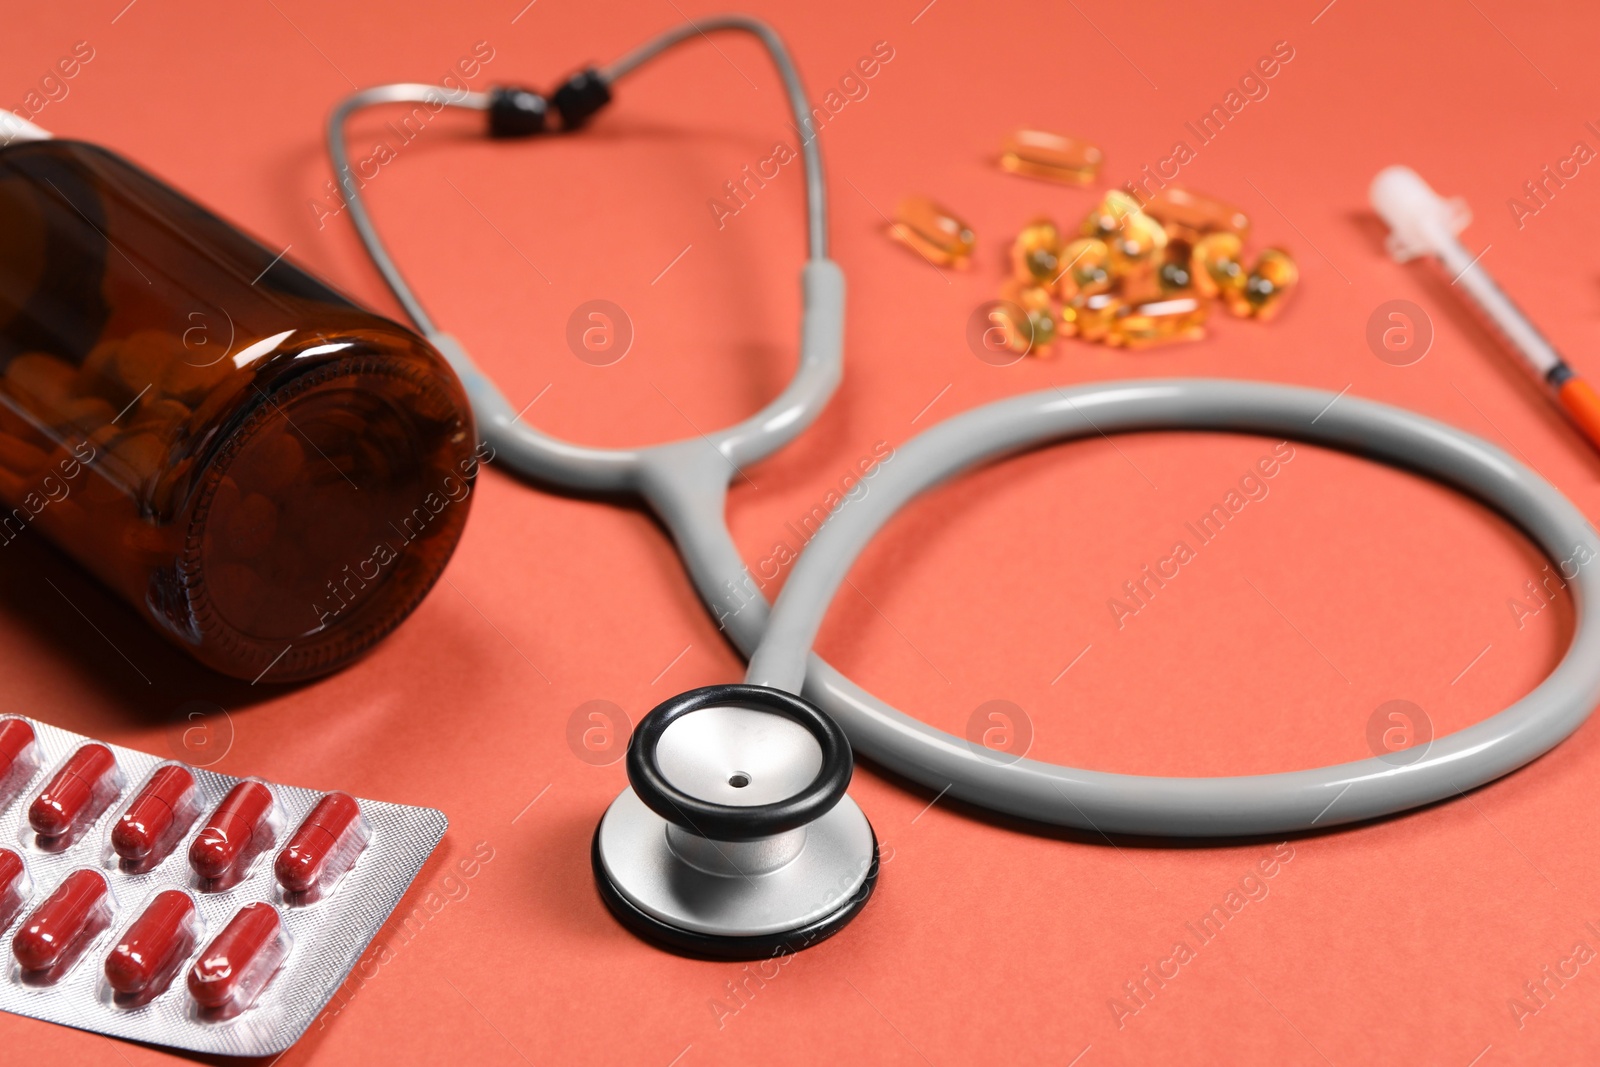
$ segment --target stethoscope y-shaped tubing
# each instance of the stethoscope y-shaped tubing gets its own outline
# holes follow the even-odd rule
[[[1046,442],[1109,432],[1182,428],[1271,433],[1365,454],[1430,475],[1491,504],[1528,532],[1553,560],[1596,562],[1600,537],[1578,511],[1547,482],[1487,442],[1411,412],[1325,392],[1262,383],[1192,380],[1109,383],[1016,397],[964,413],[914,438],[876,478],[875,492],[836,513],[809,544],[784,589],[767,639],[768,607],[724,523],[727,487],[742,466],[774,453],[813,421],[840,380],[843,319],[843,275],[826,254],[826,208],[820,160],[803,87],[779,37],[756,19],[728,16],[678,26],[600,72],[608,84],[673,45],[711,31],[752,32],[767,47],[782,77],[803,141],[810,256],[804,268],[801,355],[796,375],[775,400],[749,419],[713,434],[640,449],[595,449],[564,442],[525,425],[456,340],[433,325],[376,234],[349,165],[341,128],[353,111],[381,103],[442,100],[451,106],[484,110],[489,97],[420,85],[384,86],[351,95],[329,117],[328,144],[353,221],[376,265],[420,331],[447,356],[468,390],[481,432],[505,464],[530,479],[581,490],[638,492],[669,529],[698,591],[737,647],[752,658],[747,680],[807,695],[842,725],[857,751],[928,787],[995,811],[1102,833],[1205,836],[1278,833],[1337,825],[1404,810],[1474,788],[1535,758],[1575,730],[1600,698],[1600,626],[1587,610],[1600,593],[1600,568],[1581,565],[1569,577],[1579,615],[1571,648],[1553,673],[1527,697],[1473,727],[1434,741],[1414,759],[1376,758],[1311,770],[1239,777],[1165,778],[1090,771],[1024,759],[1011,761],[905,715],[862,689],[809,650],[829,601],[860,549],[900,506],[928,488],[973,466]]]
[[[350,217],[374,264],[418,330],[440,349],[460,377],[472,403],[481,437],[495,450],[496,460],[532,480],[583,491],[636,492],[646,499],[674,537],[694,583],[737,647],[748,656],[759,640],[768,607],[732,542],[724,521],[727,486],[740,470],[787,445],[816,418],[837,386],[842,366],[844,282],[837,265],[827,258],[826,194],[809,102],[795,66],[779,36],[762,22],[741,16],[723,16],[685,24],[655,38],[599,72],[608,85],[674,45],[721,30],[751,33],[765,46],[779,72],[801,139],[807,210],[808,258],[802,270],[803,310],[798,370],[780,395],[748,420],[706,435],[639,449],[600,449],[569,443],[528,426],[455,338],[439,329],[424,309],[377,232],[352,169],[344,135],[344,124],[353,113],[371,106],[412,102],[482,111],[489,107],[490,95],[418,84],[398,84],[365,89],[342,100],[329,115],[326,143]]]

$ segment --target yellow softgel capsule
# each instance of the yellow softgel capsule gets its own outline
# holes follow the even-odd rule
[[[1070,184],[1088,184],[1097,177],[1103,158],[1102,149],[1086,141],[1045,131],[1023,129],[1015,131],[1003,141],[1000,165],[1004,170],[1020,175]]]
[[[1283,304],[1298,282],[1298,267],[1287,252],[1277,248],[1267,248],[1261,253],[1242,286],[1235,292],[1225,293],[1224,298],[1230,312],[1241,317],[1251,317],[1267,322],[1280,312]]]
[[[1080,228],[1080,236],[1097,238],[1109,242],[1112,236],[1121,230],[1128,217],[1142,214],[1138,201],[1126,193],[1116,190],[1107,192],[1100,204],[1086,216]]]
[[[1212,296],[1235,294],[1243,289],[1247,275],[1242,263],[1242,241],[1238,235],[1230,232],[1221,232],[1201,238],[1193,247],[1190,259],[1190,271],[1194,285],[1203,295]]]
[[[1033,356],[1045,356],[1051,354],[1054,344],[1061,332],[1059,321],[1054,311],[1052,294],[1046,287],[1027,282],[1011,281],[1002,288],[999,310],[1002,320],[1007,348]]]
[[[1014,241],[1011,250],[1014,280],[1027,285],[1049,285],[1054,283],[1059,272],[1062,238],[1059,228],[1049,219],[1039,218],[1025,226]]]
[[[1156,220],[1141,212],[1125,216],[1121,229],[1105,239],[1110,252],[1110,267],[1113,274],[1121,276],[1154,271],[1161,259],[1168,240],[1165,230]]]
[[[1109,343],[1134,348],[1144,348],[1172,342],[1198,339],[1204,336],[1204,324],[1212,303],[1194,292],[1169,295],[1161,299],[1121,308],[1112,321],[1108,338]]]
[[[900,202],[888,232],[892,238],[912,248],[937,265],[966,267],[974,250],[976,238],[974,230],[952,212],[926,197],[910,196]]]
[[[1061,311],[1063,331],[1093,342],[1107,340],[1112,324],[1123,303],[1109,292],[1080,297],[1063,305]]]
[[[1167,186],[1144,203],[1143,211],[1163,224],[1170,239],[1193,244],[1209,234],[1223,232],[1233,233],[1243,239],[1248,236],[1250,225],[1249,217],[1232,205],[1178,186]]]
[[[1047,309],[1028,311],[1028,323],[1031,329],[1032,345],[1027,354],[1034,357],[1044,357],[1053,354],[1055,342],[1059,334],[1058,322],[1053,312]]]
[[[1169,256],[1161,265],[1157,273],[1160,287],[1163,292],[1173,292],[1187,289],[1193,286],[1193,269],[1186,255],[1180,259],[1171,257],[1169,244]]]
[[[1031,281],[1022,281],[1012,280],[1002,286],[1001,299],[1017,304],[1024,309],[1032,311],[1049,309],[1053,303],[1052,294],[1047,287],[1035,284]]]
[[[1111,253],[1105,242],[1097,238],[1084,237],[1070,242],[1060,252],[1059,280],[1056,287],[1061,300],[1070,301],[1080,296],[1088,296],[1108,292],[1116,281],[1110,271]]]

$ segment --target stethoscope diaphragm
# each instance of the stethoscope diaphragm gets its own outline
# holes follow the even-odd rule
[[[623,925],[650,942],[683,954],[724,959],[764,958],[801,950],[837,932],[861,910],[876,884],[879,863],[876,837],[863,812],[845,793],[853,770],[849,743],[836,724],[807,700],[781,690],[743,684],[710,686],[680,694],[651,710],[634,730],[626,758],[630,785],[614,800],[596,830],[590,855],[602,899]]]

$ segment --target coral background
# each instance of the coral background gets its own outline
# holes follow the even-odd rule
[[[229,683],[193,666],[34,535],[0,550],[0,708],[164,754],[178,742],[192,708],[216,706],[217,769],[445,809],[453,827],[403,906],[431,916],[413,937],[391,926],[329,1016],[279,1061],[305,1063],[1125,1063],[1574,1062],[1600,1046],[1600,974],[1585,965],[1533,1013],[1509,1002],[1600,934],[1600,861],[1586,807],[1600,791],[1600,736],[1592,724],[1532,766],[1466,797],[1389,820],[1278,842],[1113,841],[994,819],[862,764],[852,787],[889,855],[875,899],[847,930],[730,1000],[740,966],[682,960],[646,947],[612,921],[591,886],[588,843],[597,819],[626,779],[620,762],[592,766],[568,747],[568,721],[587,701],[613,701],[633,720],[675,691],[739,678],[743,668],[695,597],[663,533],[642,510],[537,491],[491,469],[454,563],[412,620],[353,669],[294,691]],[[1365,192],[1380,167],[1403,161],[1478,212],[1464,239],[1579,369],[1598,376],[1600,179],[1583,168],[1532,214],[1507,203],[1594,134],[1596,12],[1554,2],[1274,3],[750,3],[787,37],[816,98],[884,41],[894,55],[824,130],[834,255],[850,279],[846,379],[816,427],[733,486],[728,518],[752,563],[870,452],[984,401],[1054,385],[1128,377],[1206,375],[1298,383],[1401,404],[1491,439],[1540,471],[1592,517],[1600,508],[1597,457],[1426,266],[1391,263]],[[1039,757],[1099,769],[1182,776],[1256,773],[1367,757],[1369,720],[1387,700],[1412,700],[1442,734],[1483,718],[1530,689],[1557,661],[1573,626],[1565,594],[1534,615],[1510,609],[1544,561],[1508,523],[1449,491],[1353,457],[1301,445],[1269,489],[1121,630],[1105,604],[1274,444],[1242,435],[1142,434],[1053,447],[974,474],[926,496],[898,518],[858,564],[818,643],[832,662],[898,706],[956,732],[990,699],[1022,707]],[[707,201],[790,133],[774,74],[747,39],[693,43],[627,81],[584,137],[492,144],[463,115],[440,119],[382,168],[368,189],[386,236],[431,310],[521,404],[550,386],[528,417],[549,432],[602,446],[666,441],[737,420],[777,393],[794,363],[803,236],[798,168],[789,166],[720,229]],[[704,9],[691,1],[353,3],[336,0],[95,0],[11,7],[0,43],[0,105],[17,108],[79,40],[95,53],[35,121],[126,154],[372,306],[397,314],[343,217],[326,217],[323,117],[354,86],[440,78],[482,40],[494,54],[471,84],[553,82]],[[1054,358],[991,367],[966,347],[967,317],[998,291],[1008,239],[1037,213],[1075,222],[1098,193],[1016,178],[994,165],[1001,136],[1023,125],[1085,136],[1105,148],[1104,188],[1154,165],[1280,41],[1294,57],[1182,171],[1181,182],[1239,204],[1255,221],[1252,245],[1290,248],[1303,282],[1276,323],[1218,319],[1205,341],[1136,354],[1066,342]],[[980,234],[971,270],[936,270],[884,237],[885,215],[910,192],[946,202]],[[0,1041],[8,1063],[163,1061],[170,1053],[4,1016]],[[575,359],[564,341],[572,309],[593,298],[617,302],[636,329],[628,356],[603,369]],[[1380,361],[1365,338],[1375,308],[1401,298],[1424,308],[1434,341],[1412,366]],[[1135,1014],[1124,989],[1184,940],[1193,955]],[[1242,885],[1256,896],[1205,944],[1186,928]],[[376,113],[353,128],[356,148],[386,135]]]

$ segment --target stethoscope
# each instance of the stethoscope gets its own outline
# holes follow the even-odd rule
[[[747,31],[764,44],[780,74],[799,129],[810,131],[810,105],[787,49],[771,27],[749,17],[722,15],[669,30],[611,65],[572,76],[548,99],[521,88],[464,93],[411,83],[358,91],[337,105],[328,122],[328,145],[352,219],[372,259],[418,330],[450,360],[471,399],[480,433],[504,464],[532,481],[578,490],[637,493],[670,530],[698,592],[750,663],[744,684],[703,687],[665,701],[640,720],[625,760],[630,784],[605,812],[594,835],[591,858],[602,897],[623,924],[661,945],[689,954],[746,959],[802,948],[836,932],[862,908],[878,877],[877,841],[867,818],[847,794],[853,749],[926,787],[997,812],[1097,833],[1203,837],[1287,833],[1372,819],[1459,795],[1528,763],[1574,732],[1600,698],[1600,627],[1587,607],[1600,588],[1600,535],[1558,489],[1487,441],[1403,409],[1324,391],[1256,382],[1197,379],[1125,381],[1044,390],[985,405],[942,422],[901,446],[874,478],[874,492],[840,506],[807,546],[770,610],[734,544],[724,519],[727,488],[739,471],[788,444],[816,418],[840,381],[844,294],[843,272],[827,256],[826,195],[815,134],[802,142],[808,221],[799,365],[783,392],[753,417],[714,433],[640,449],[595,449],[562,441],[526,425],[456,339],[433,324],[383,246],[352,175],[341,129],[352,112],[386,102],[430,103],[487,112],[492,136],[543,133],[552,107],[565,133],[610,101],[612,85],[675,44],[719,30]],[[1519,525],[1562,570],[1577,607],[1573,641],[1556,669],[1526,697],[1481,722],[1406,753],[1299,771],[1235,777],[1162,778],[1091,771],[998,753],[920,722],[866,692],[810,651],[826,610],[858,554],[899,509],[924,491],[979,465],[1049,443],[1122,432],[1176,429],[1242,432],[1291,438],[1352,452],[1428,476],[1483,501]]]

